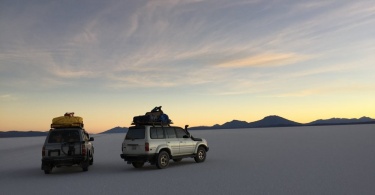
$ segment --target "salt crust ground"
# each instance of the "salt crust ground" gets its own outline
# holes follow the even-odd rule
[[[185,159],[179,163],[171,162],[170,167],[163,170],[159,170],[148,164],[143,169],[136,169],[126,163],[120,158],[121,146],[124,134],[94,135],[95,155],[94,165],[90,167],[88,172],[82,172],[79,167],[54,169],[52,175],[46,175],[40,170],[41,148],[45,137],[15,138],[0,138],[0,194],[9,194],[129,194],[233,194],[309,194],[314,195],[331,194],[359,194],[363,195],[375,193],[375,125],[348,125],[339,126],[243,129],[192,131],[193,135],[206,138],[210,146],[206,162],[199,164],[192,159]]]

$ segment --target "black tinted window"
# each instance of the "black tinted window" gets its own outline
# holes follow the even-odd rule
[[[53,143],[70,142],[79,142],[80,140],[80,135],[78,131],[76,130],[54,130],[56,131],[51,131],[49,135],[48,143]]]
[[[157,128],[150,128],[150,135],[152,139],[163,139],[165,138],[163,129],[159,127]]]
[[[174,128],[170,127],[165,127],[166,133],[168,138],[176,138],[176,134],[174,130]]]
[[[128,133],[127,131],[126,138],[124,139],[128,140],[139,139],[144,139],[145,137],[145,131],[144,127],[142,128],[129,128]]]
[[[184,135],[187,135],[186,131],[181,128],[176,128],[175,131],[176,129],[177,138],[183,138]]]

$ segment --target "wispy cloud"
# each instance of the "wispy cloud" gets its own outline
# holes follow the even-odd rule
[[[268,67],[279,66],[283,66],[294,63],[300,62],[307,59],[307,57],[305,56],[299,55],[292,53],[278,53],[280,54],[272,53],[264,53],[266,54],[261,54],[241,59],[239,59],[219,64],[217,65],[220,67],[234,68],[251,67]]]
[[[19,98],[17,98],[10,94],[2,94],[4,95],[0,95],[0,101],[14,101],[18,99]]]

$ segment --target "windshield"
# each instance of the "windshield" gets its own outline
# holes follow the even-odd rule
[[[128,140],[141,139],[145,139],[145,128],[143,127],[130,127],[126,135],[125,139]]]

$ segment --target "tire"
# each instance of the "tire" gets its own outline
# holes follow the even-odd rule
[[[92,155],[91,158],[89,162],[89,165],[93,165],[94,161],[94,157]]]
[[[52,172],[53,166],[51,165],[46,165],[42,164],[42,170],[43,170],[45,174],[50,174]]]
[[[206,151],[204,147],[200,146],[197,151],[197,153],[195,157],[194,156],[194,160],[198,163],[204,162],[206,158]]]
[[[179,162],[183,159],[181,158],[177,158],[172,160],[175,162]]]
[[[82,171],[85,172],[89,171],[88,170],[88,166],[87,165],[83,165],[82,167]],[[86,163],[85,162],[85,164],[86,164]]]
[[[81,163],[81,165],[83,172],[84,172],[88,171],[89,165],[90,163],[88,159],[84,161]]]
[[[163,169],[167,167],[168,167],[170,159],[169,154],[165,151],[161,151],[158,155],[156,165],[158,169]]]
[[[136,168],[142,168],[144,166],[144,162],[132,162],[133,167]]]
[[[52,168],[50,167],[45,167],[44,172],[46,174],[50,174],[52,172]]]

